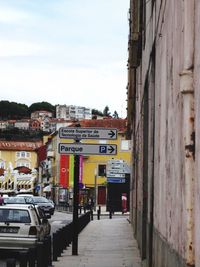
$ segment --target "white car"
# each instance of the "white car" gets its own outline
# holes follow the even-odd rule
[[[45,233],[45,226],[44,224],[46,220],[41,220],[38,215],[34,206],[32,205],[13,205],[11,204],[9,205],[0,206],[0,249],[6,250],[11,249],[16,249],[18,250],[23,249],[27,249],[35,246],[38,241],[42,241],[48,233]]]

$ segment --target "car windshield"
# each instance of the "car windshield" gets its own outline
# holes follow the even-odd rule
[[[26,204],[26,202],[24,198],[20,197],[21,198],[15,197],[10,197],[8,198],[6,203],[9,204]]]
[[[5,222],[22,223],[30,223],[31,221],[29,213],[27,210],[13,209],[0,209],[0,222]]]
[[[49,203],[49,201],[44,197],[33,197],[34,203]]]

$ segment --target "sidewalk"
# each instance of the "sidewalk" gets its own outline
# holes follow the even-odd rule
[[[136,241],[134,240],[131,225],[128,220],[128,216],[119,217],[114,215],[112,219],[109,219],[109,217],[103,219],[97,220],[95,216],[93,221],[90,222],[83,231],[79,234],[78,243],[78,255],[72,255],[72,246],[68,247],[58,259],[58,261],[54,261],[53,264],[54,267],[141,267],[141,261]]]

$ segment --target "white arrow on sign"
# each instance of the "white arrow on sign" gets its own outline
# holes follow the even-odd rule
[[[69,154],[84,155],[88,154],[101,155],[116,155],[117,153],[117,145],[114,144],[110,145],[91,144],[85,144],[87,143],[82,144],[78,143],[59,143],[59,145],[58,150],[60,154]]]
[[[86,128],[76,127],[77,128],[67,127],[61,127],[59,130],[59,136],[60,138],[71,139],[97,139],[112,140],[116,140],[117,138],[117,129],[113,129],[109,128],[110,129],[100,128],[89,128],[91,127]]]

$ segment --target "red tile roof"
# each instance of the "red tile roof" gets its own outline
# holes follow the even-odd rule
[[[42,144],[42,142],[25,142],[9,141],[0,141],[0,150],[21,151],[33,151],[40,147]]]
[[[109,119],[97,120],[82,120],[78,122],[76,122],[70,125],[74,127],[76,124],[80,124],[81,127],[92,127],[109,128],[115,128],[122,132],[124,132],[126,131],[126,127],[127,121],[126,119],[119,119],[107,118]]]

